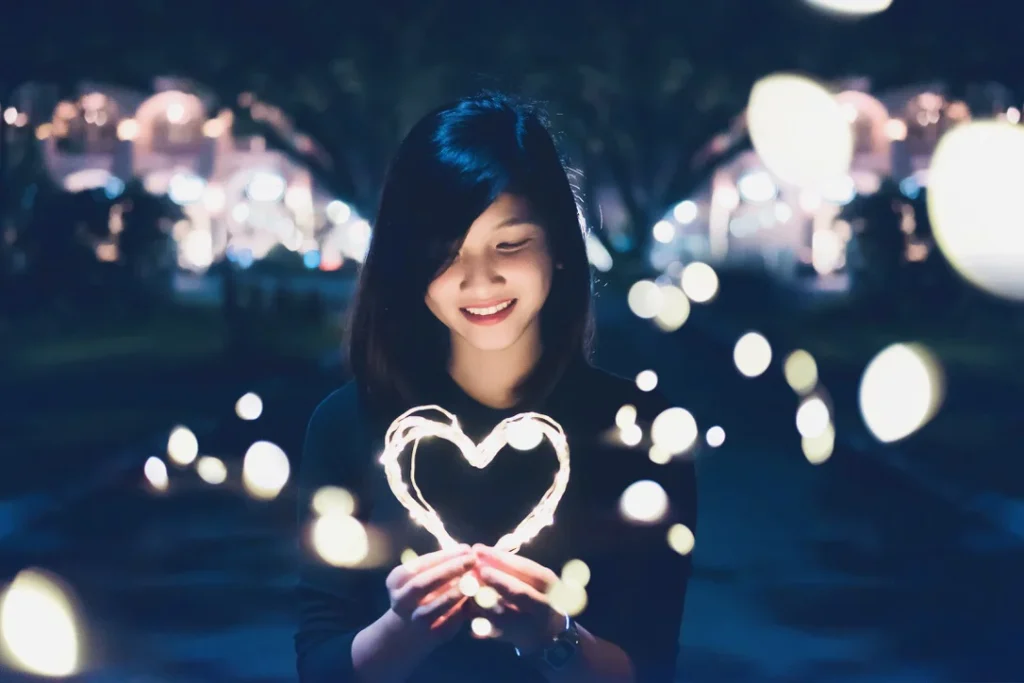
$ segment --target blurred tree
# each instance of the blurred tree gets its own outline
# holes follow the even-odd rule
[[[513,1],[499,6],[467,0],[394,0],[383,5],[296,0],[269,12],[235,0],[220,2],[216,12],[199,0],[147,0],[138,4],[99,0],[84,4],[42,0],[5,10],[0,42],[20,57],[0,64],[0,101],[12,85],[32,79],[69,84],[84,77],[146,86],[155,75],[175,73],[196,79],[236,111],[238,126],[264,134],[268,142],[308,166],[320,181],[371,219],[385,164],[412,123],[427,110],[455,96],[492,86],[546,100],[571,146],[576,164],[592,181],[615,189],[637,252],[648,242],[652,222],[706,179],[710,168],[744,145],[742,113],[751,83],[774,70],[804,71],[826,79],[864,74],[881,87],[931,79],[960,83],[981,77],[1019,87],[1012,22],[1003,2],[971,7],[968,14],[952,5],[920,11],[914,3],[898,2],[888,11],[862,21],[841,21],[794,0],[629,3],[612,0]],[[151,26],[160,26],[160,40],[153,40]]]
[[[149,193],[138,179],[134,179],[127,184],[123,193],[112,206],[111,227],[117,232],[116,238],[119,260],[127,276],[128,290],[124,293],[137,310],[147,310],[154,297],[159,298],[166,296],[170,290],[172,273],[176,266],[172,228],[174,223],[185,218],[183,210],[166,196]],[[121,224],[120,228],[116,228],[118,216]]]

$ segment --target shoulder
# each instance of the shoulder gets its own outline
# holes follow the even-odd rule
[[[319,403],[312,413],[307,426],[303,452],[303,464],[307,467],[317,467],[314,463],[323,460],[337,463],[339,456],[346,461],[357,460],[372,450],[371,424],[367,419],[359,388],[355,381],[351,381],[332,392]]]
[[[358,387],[355,381],[351,380],[325,397],[314,410],[309,422],[310,428],[327,428],[333,425],[339,426],[359,421],[361,409],[361,404]]]

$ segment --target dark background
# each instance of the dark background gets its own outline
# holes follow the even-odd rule
[[[924,194],[897,171],[842,208],[861,260],[823,276],[804,262],[780,276],[755,242],[754,257],[716,263],[720,293],[669,334],[629,313],[625,293],[636,280],[674,272],[652,265],[652,226],[751,150],[743,114],[754,81],[779,70],[805,73],[840,90],[862,90],[886,102],[894,119],[906,119],[911,153],[927,158],[939,133],[917,130],[910,108],[920,94],[940,93],[941,133],[961,101],[979,118],[1018,112],[1024,98],[1014,4],[896,1],[882,14],[856,19],[822,12],[799,0],[470,2],[280,3],[165,1],[64,3],[53,0],[0,7],[0,480],[0,583],[36,566],[61,577],[76,597],[84,642],[81,681],[292,681],[292,566],[296,552],[292,485],[272,502],[253,500],[241,485],[242,456],[257,439],[277,443],[297,469],[305,423],[317,401],[346,379],[339,343],[358,267],[358,253],[327,266],[326,240],[370,227],[386,163],[412,122],[437,104],[491,87],[545,102],[573,172],[593,236],[614,260],[597,276],[598,364],[628,376],[653,367],[664,390],[706,427],[723,426],[725,446],[695,448],[700,478],[700,517],[679,669],[681,680],[1015,680],[1023,677],[1024,472],[1020,462],[1023,314],[1020,305],[985,294],[955,274],[931,239]],[[168,193],[167,174],[182,168],[211,187],[230,175],[271,167],[312,188],[314,212],[306,225],[315,259],[274,241],[257,259],[251,246],[211,252],[200,265],[181,257],[184,236],[200,219]],[[896,445],[882,445],[866,430],[856,400],[863,366],[888,343],[918,341],[934,351],[945,372],[945,402],[930,424]],[[816,467],[806,462],[792,417],[800,399],[783,380],[782,361],[796,347],[814,355],[837,434],[832,458]],[[145,151],[120,124],[162,90],[194,95],[209,126]],[[222,460],[228,480],[215,486],[169,461],[169,490],[155,492],[142,472],[148,457],[166,458],[168,434],[180,424],[195,432],[201,454]],[[733,343],[752,328],[772,342],[775,361],[763,376],[747,380],[733,367]],[[257,420],[240,420],[234,402],[249,390],[263,398]],[[352,213],[332,229],[327,201],[342,200]],[[98,120],[87,98],[96,92],[114,105]],[[909,239],[931,247],[922,261],[907,257]],[[110,173],[99,182],[67,179],[91,168]],[[255,245],[274,229],[256,225],[246,238]],[[916,225],[907,237],[900,223],[909,212]],[[0,681],[29,677],[4,668]]]

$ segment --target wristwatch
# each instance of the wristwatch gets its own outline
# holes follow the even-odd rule
[[[565,615],[565,628],[556,635],[548,645],[537,653],[530,655],[523,655],[518,648],[514,648],[517,656],[542,664],[554,670],[561,670],[571,661],[579,645],[580,640],[579,631],[575,622],[570,616]]]

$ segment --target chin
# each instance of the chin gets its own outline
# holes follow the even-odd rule
[[[468,346],[483,352],[500,352],[512,347],[522,336],[524,330],[520,328],[512,330],[507,329],[503,330],[497,329],[491,330],[463,329],[458,332]]]

